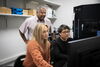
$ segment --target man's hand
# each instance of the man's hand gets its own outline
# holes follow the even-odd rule
[[[23,41],[27,44],[28,42],[28,40]]]

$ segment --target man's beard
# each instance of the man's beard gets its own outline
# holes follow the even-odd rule
[[[45,16],[41,16],[39,19],[40,21],[44,21]]]

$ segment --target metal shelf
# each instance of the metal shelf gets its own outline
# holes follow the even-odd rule
[[[24,17],[30,17],[32,15],[24,15],[12,14],[0,14],[0,16],[13,16]]]
[[[27,0],[30,1],[34,1],[39,3],[46,4],[51,7],[51,8],[56,9],[61,6],[60,5],[60,4],[53,2],[49,0]]]
[[[12,14],[0,14],[0,16],[10,16],[21,17],[31,17],[33,15],[24,15]],[[56,17],[50,17],[52,18],[48,18],[51,20],[56,20]]]

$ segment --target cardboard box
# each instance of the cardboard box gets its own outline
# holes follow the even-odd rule
[[[0,7],[0,13],[5,14],[11,14],[11,9],[6,7]]]
[[[28,15],[28,10],[23,10],[23,15]]]
[[[7,9],[6,10],[6,14],[11,14],[11,9],[9,8]]]
[[[36,15],[36,10],[32,9],[30,10],[28,10],[28,15],[34,15],[32,16]]]

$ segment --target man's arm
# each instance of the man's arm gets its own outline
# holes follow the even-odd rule
[[[23,33],[19,30],[20,35],[26,44],[27,44],[28,41]]]

